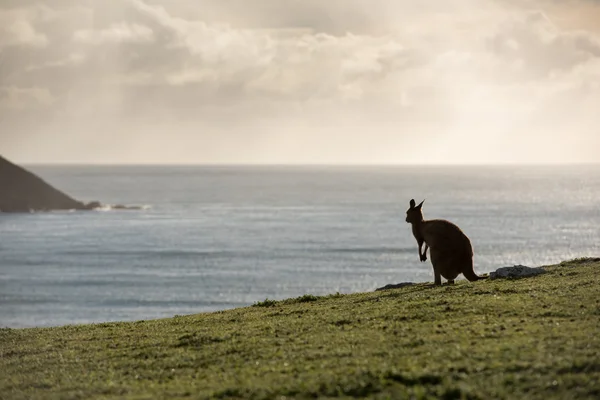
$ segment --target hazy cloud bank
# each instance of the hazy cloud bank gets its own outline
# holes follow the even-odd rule
[[[135,162],[255,162],[382,163],[433,162],[437,163],[595,161],[594,149],[600,145],[598,104],[600,100],[600,32],[588,18],[600,14],[600,3],[588,1],[451,1],[440,4],[436,1],[280,1],[272,0],[216,2],[139,0],[95,2],[62,0],[48,5],[32,1],[7,1],[0,6],[0,153],[24,161]]]

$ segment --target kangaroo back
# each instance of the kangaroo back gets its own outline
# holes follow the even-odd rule
[[[423,222],[421,229],[422,236],[430,248],[445,252],[446,251],[450,251],[472,257],[473,252],[471,243],[469,239],[458,226],[446,220],[437,219],[424,221]]]

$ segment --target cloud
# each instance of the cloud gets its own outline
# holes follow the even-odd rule
[[[48,38],[43,34],[37,31],[34,27],[34,23],[40,16],[39,10],[32,10],[32,11],[16,9],[0,13],[0,53],[4,47],[15,46],[22,46],[43,47],[48,44]]]
[[[248,96],[256,96],[274,98],[285,101],[303,101],[313,97],[343,100],[360,98],[373,82],[384,78],[394,70],[410,65],[417,56],[414,51],[405,48],[399,38],[346,34],[341,36],[296,29],[295,34],[288,29],[284,29],[285,36],[275,30],[237,29],[221,24],[208,24],[203,21],[188,21],[169,15],[164,8],[151,6],[136,0],[131,2],[138,11],[153,22],[157,31],[167,32],[163,37],[169,38],[163,49],[166,54],[172,49],[184,49],[185,61],[166,73],[166,82],[173,85],[202,84],[206,90],[231,90],[235,86],[242,99]]]
[[[29,65],[26,70],[29,71],[33,71],[46,69],[53,68],[60,68],[72,66],[76,66],[82,64],[85,60],[85,55],[78,53],[71,53],[67,57],[56,60],[50,60],[38,65]]]
[[[33,108],[37,108],[50,106],[56,101],[55,97],[51,94],[47,88],[31,87],[33,88],[4,87],[0,87],[0,109],[5,109],[9,111],[21,110]]]
[[[600,57],[600,36],[592,33],[580,31],[570,32],[560,31],[544,13],[537,11],[524,14],[517,18],[513,18],[500,24],[497,33],[490,37],[488,44],[491,51],[503,61],[510,64],[518,65],[523,77],[533,79],[546,78],[552,72],[569,69],[586,62],[591,59]]]
[[[121,43],[139,43],[150,42],[154,40],[153,31],[147,27],[138,24],[117,23],[110,25],[107,29],[97,30],[80,30],[74,33],[74,40],[78,42],[97,45],[97,44],[110,43],[120,44]]]
[[[21,21],[22,27],[0,37],[2,102],[0,127],[11,127],[11,147],[27,155],[28,138],[51,135],[59,142],[78,137],[83,149],[89,140],[98,159],[144,161],[158,159],[162,161],[249,162],[313,161],[318,162],[464,162],[527,159],[532,153],[512,148],[515,142],[528,141],[527,150],[536,147],[535,159],[551,158],[569,143],[579,142],[580,154],[600,141],[591,134],[600,123],[595,111],[599,93],[600,32],[571,9],[585,10],[586,15],[599,15],[600,5],[576,1],[563,5],[550,1],[509,2],[464,0],[411,2],[394,0],[347,0],[288,2],[269,0],[216,2],[204,0],[131,0],[120,2],[64,1],[49,6],[14,2],[0,11],[0,21]],[[124,149],[114,156],[110,145],[96,139],[107,136],[118,138]],[[173,139],[173,148],[166,157],[164,131]],[[57,146],[55,158],[66,157],[66,151]],[[421,143],[419,152],[411,151],[415,137]],[[32,123],[43,116],[44,125]],[[552,145],[543,138],[556,137]],[[0,138],[0,146],[10,139]]]

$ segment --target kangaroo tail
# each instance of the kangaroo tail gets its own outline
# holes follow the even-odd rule
[[[463,275],[470,281],[475,281],[479,280],[486,279],[489,277],[487,276],[480,276],[476,275],[472,268],[468,270],[463,272]]]

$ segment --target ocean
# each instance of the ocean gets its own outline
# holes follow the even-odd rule
[[[442,218],[456,223],[470,238],[474,248],[475,271],[479,274],[515,264],[539,266],[577,257],[600,255],[600,168],[596,165],[560,166],[429,166],[363,167],[277,166],[34,166],[25,166],[56,187],[79,200],[143,206],[142,210],[116,210],[109,207],[95,211],[0,214],[0,327],[35,327],[113,321],[145,320],[246,306],[267,298],[276,300],[308,294],[319,295],[370,291],[390,283],[433,281],[432,264],[419,262],[416,242],[404,217],[410,199],[425,200],[423,208],[425,219]]]

